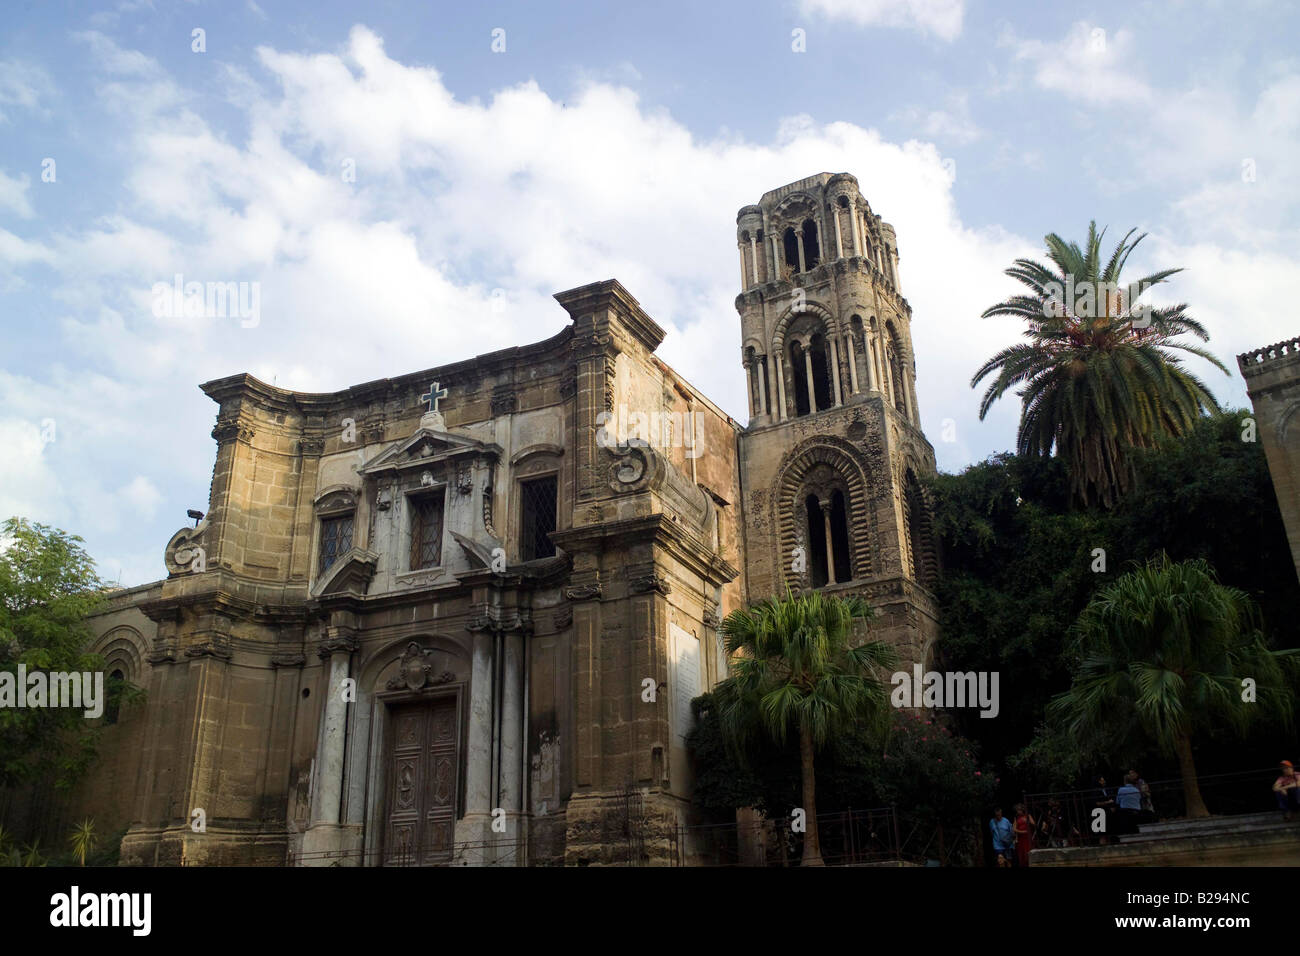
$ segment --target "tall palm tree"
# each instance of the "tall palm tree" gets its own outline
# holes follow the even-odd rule
[[[1082,502],[1110,507],[1127,491],[1132,479],[1131,447],[1151,447],[1160,436],[1185,434],[1200,415],[1220,408],[1204,383],[1185,369],[1175,350],[1198,356],[1228,374],[1227,368],[1208,351],[1178,338],[1186,333],[1208,342],[1206,329],[1186,313],[1186,304],[1157,308],[1138,302],[1141,293],[1182,270],[1161,270],[1120,288],[1123,265],[1146,234],[1130,240],[1132,229],[1103,263],[1100,246],[1103,235],[1092,221],[1085,249],[1054,234],[1046,236],[1047,255],[1055,269],[1031,259],[1017,259],[1005,272],[1028,287],[1030,294],[1015,295],[985,310],[982,317],[1009,315],[1025,320],[1025,342],[1005,348],[986,361],[972,378],[972,388],[996,372],[980,403],[980,420],[1007,390],[1017,386],[1023,405],[1018,432],[1018,454],[1031,456],[1062,455],[1070,465],[1073,491]]]
[[[1079,665],[1072,687],[1048,704],[1048,717],[1062,719],[1071,735],[1082,740],[1140,731],[1164,753],[1177,756],[1189,818],[1210,815],[1199,792],[1191,742],[1199,731],[1226,727],[1242,735],[1254,722],[1272,718],[1285,728],[1292,724],[1295,701],[1287,671],[1294,666],[1296,651],[1269,651],[1257,627],[1257,610],[1247,593],[1219,583],[1212,569],[1203,559],[1174,563],[1164,553],[1100,591],[1081,614],[1072,628]],[[1244,682],[1248,678],[1254,682],[1254,695],[1247,701]]]
[[[896,655],[887,644],[877,641],[858,641],[857,624],[869,620],[874,612],[863,599],[827,597],[815,591],[794,595],[788,589],[785,598],[770,598],[728,615],[721,625],[729,654],[738,654],[732,661],[733,675],[720,683],[714,691],[722,732],[742,760],[751,740],[761,733],[783,746],[790,731],[798,735],[805,830],[802,865],[822,865],[816,814],[814,755],[832,735],[855,724],[867,723],[884,735],[889,722],[888,696],[877,670],[896,666]]]

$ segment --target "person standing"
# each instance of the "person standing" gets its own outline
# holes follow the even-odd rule
[[[1137,822],[1141,809],[1141,792],[1134,780],[1134,775],[1131,771],[1116,794],[1116,800],[1118,807],[1119,826],[1116,832],[1124,834],[1136,832]]]
[[[1018,865],[1024,867],[1029,866],[1029,853],[1033,843],[1034,819],[1028,812],[1024,804],[1017,804],[1015,808],[1016,818],[1014,824],[1014,830],[1016,837],[1016,848]]]
[[[1009,865],[1014,846],[1014,831],[1011,821],[1004,816],[1001,807],[996,807],[989,825],[991,833],[994,853],[999,861],[998,866]]]
[[[1296,819],[1297,814],[1300,810],[1300,778],[1291,762],[1284,759],[1279,766],[1280,774],[1273,784],[1272,789],[1276,796],[1278,808],[1283,811],[1283,819],[1288,822]]]
[[[1118,821],[1114,820],[1116,808],[1113,796],[1107,788],[1104,776],[1098,776],[1095,781],[1096,785],[1092,793],[1093,819],[1096,819],[1095,811],[1099,809],[1102,811],[1102,828],[1099,842],[1103,845],[1109,844],[1109,833],[1117,827]]]
[[[1136,769],[1131,769],[1128,775],[1130,779],[1140,792],[1141,797],[1140,810],[1138,820],[1142,823],[1149,823],[1155,821],[1154,807],[1149,786]]]

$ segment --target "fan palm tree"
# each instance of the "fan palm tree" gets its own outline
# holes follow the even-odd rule
[[[1104,263],[1099,246],[1104,235],[1092,221],[1085,249],[1054,234],[1046,236],[1047,255],[1055,269],[1031,259],[1018,259],[1005,273],[1023,283],[1031,293],[1012,296],[984,311],[983,317],[1006,315],[1023,319],[1027,341],[1001,350],[982,365],[972,378],[971,387],[994,375],[980,402],[980,419],[1010,389],[1018,386],[1023,408],[1018,431],[1018,454],[1031,456],[1062,455],[1070,465],[1073,492],[1084,503],[1110,507],[1128,490],[1132,480],[1131,447],[1151,447],[1160,436],[1185,434],[1200,415],[1220,408],[1204,383],[1184,368],[1176,350],[1203,358],[1228,375],[1228,369],[1209,352],[1178,337],[1187,334],[1208,342],[1205,327],[1187,314],[1185,303],[1159,309],[1138,302],[1140,295],[1182,269],[1161,270],[1120,288],[1120,276],[1127,259],[1144,237],[1130,230]]]
[[[1048,717],[1061,720],[1076,740],[1141,732],[1163,752],[1177,756],[1189,818],[1209,815],[1199,790],[1191,742],[1199,731],[1226,727],[1242,735],[1254,722],[1271,719],[1288,728],[1293,721],[1294,697],[1286,670],[1294,665],[1296,651],[1269,651],[1257,627],[1257,610],[1247,593],[1221,584],[1203,559],[1174,563],[1164,553],[1098,592],[1071,628],[1079,664],[1071,688],[1048,704]]]
[[[751,740],[761,733],[782,746],[791,732],[798,734],[805,829],[802,865],[824,865],[820,851],[816,813],[814,756],[833,734],[857,723],[866,723],[884,734],[888,725],[888,695],[877,675],[878,669],[896,667],[896,655],[888,645],[878,641],[859,642],[855,636],[858,623],[868,621],[875,613],[863,599],[827,597],[816,591],[794,595],[788,589],[785,598],[771,598],[729,614],[721,626],[729,654],[739,655],[732,660],[733,675],[714,688],[721,728],[733,751],[743,759]]]

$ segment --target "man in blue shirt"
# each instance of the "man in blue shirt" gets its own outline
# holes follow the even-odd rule
[[[1142,796],[1141,792],[1130,775],[1125,780],[1124,785],[1119,788],[1116,799],[1121,826],[1120,833],[1135,833],[1137,820],[1142,807]]]
[[[1002,807],[996,807],[990,825],[994,855],[1003,859],[1005,863],[999,861],[999,865],[1011,865],[1015,858],[1014,850],[1015,842],[1014,831],[1011,821],[1003,816]]]

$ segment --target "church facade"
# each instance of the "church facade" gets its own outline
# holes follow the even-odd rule
[[[146,690],[144,702],[107,717],[101,758],[76,797],[102,832],[124,827],[123,864],[434,865],[661,864],[698,858],[691,830],[690,702],[728,674],[718,623],[732,610],[791,587],[865,596],[879,611],[872,632],[896,645],[905,663],[929,661],[938,630],[931,588],[937,568],[922,477],[934,470],[933,450],[920,430],[909,308],[899,289],[896,234],[869,207],[852,175],[822,173],[767,193],[736,218],[742,289],[736,300],[751,416],[742,427],[654,355],[665,333],[615,279],[557,294],[571,324],[546,341],[326,394],[293,393],[239,374],[201,386],[217,405],[215,462],[207,514],[166,542],[166,579],[114,594],[92,623],[109,674]]]

